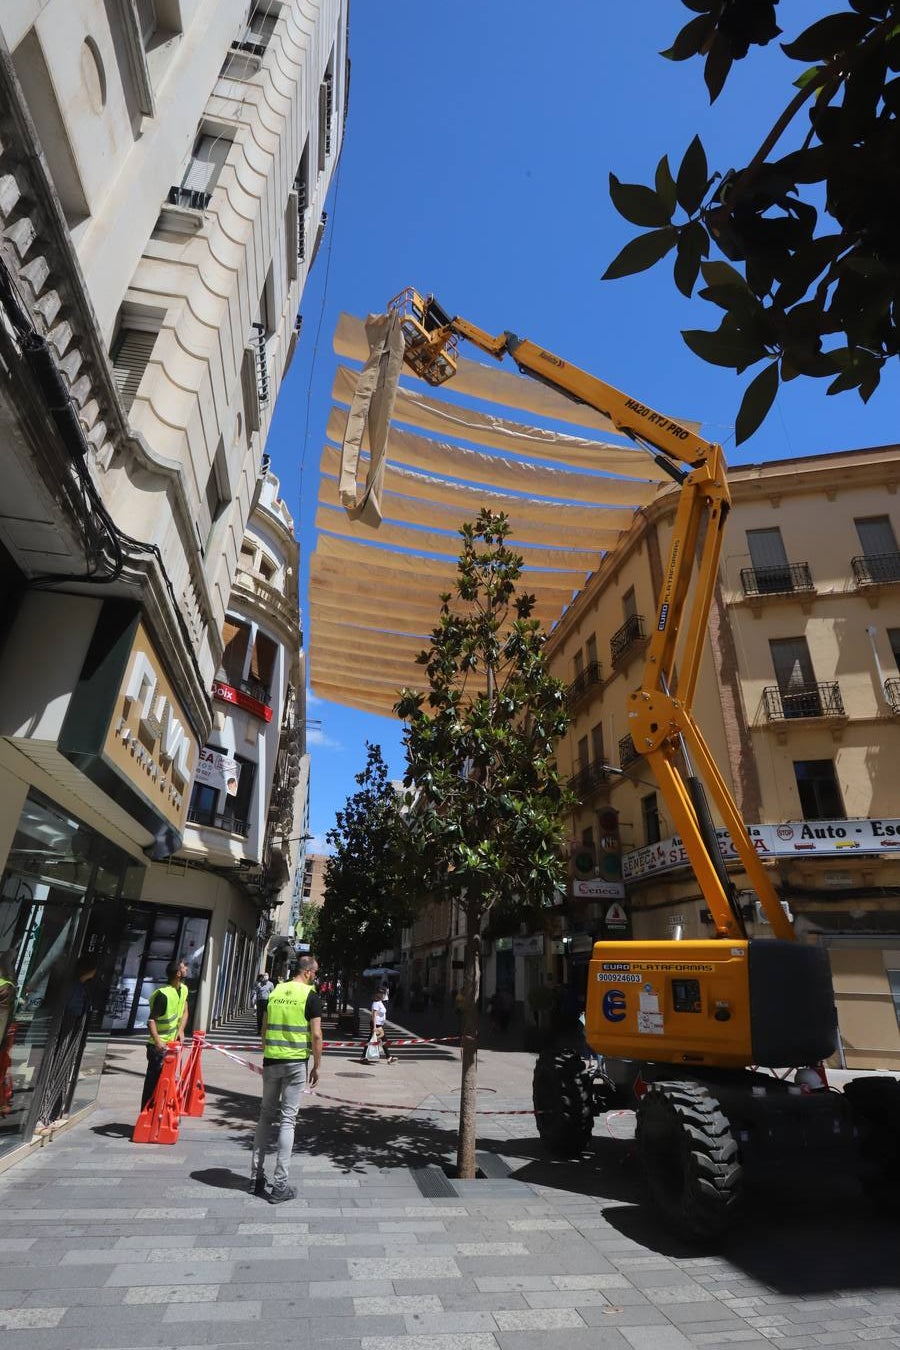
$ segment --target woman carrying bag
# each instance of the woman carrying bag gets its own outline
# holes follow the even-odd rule
[[[376,999],[372,1002],[370,1012],[370,1033],[369,1040],[365,1048],[361,1062],[367,1064],[377,1062],[383,1051],[387,1063],[395,1063],[397,1058],[389,1053],[389,1043],[385,1037],[386,1006],[385,1001],[389,995],[388,986],[381,986],[377,993]]]

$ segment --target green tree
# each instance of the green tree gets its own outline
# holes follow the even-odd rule
[[[653,187],[623,182],[610,173],[610,194],[617,211],[633,224],[650,228],[630,241],[606,270],[604,280],[641,272],[674,251],[674,281],[685,297],[691,295],[700,274],[705,284],[698,294],[723,312],[716,331],[684,330],[684,341],[701,359],[739,371],[765,363],[746,389],[736,422],[737,443],[750,436],[767,416],[781,382],[803,376],[829,379],[828,394],[855,389],[864,402],[873,394],[887,362],[898,355],[900,298],[900,122],[900,4],[895,0],[851,0],[780,46],[789,59],[801,65],[794,92],[744,168],[711,172],[700,137],[693,138],[673,176],[665,154],[657,165]],[[775,18],[778,0],[681,0],[694,15],[662,55],[677,62],[701,55],[711,102],[720,94],[734,62],[781,34]]]
[[[344,809],[336,813],[336,824],[325,836],[333,851],[325,866],[324,898],[318,924],[318,956],[323,965],[335,973],[344,972],[344,989],[384,948],[391,945],[407,911],[398,869],[400,858],[398,851],[399,796],[390,783],[379,745],[366,743],[367,757],[365,768],[354,777],[359,789],[347,799]]]
[[[464,971],[460,1116],[457,1165],[460,1178],[475,1176],[476,1045],[477,1005],[481,975],[481,926],[493,907],[519,912],[549,906],[564,878],[563,817],[571,802],[556,767],[554,745],[568,726],[564,685],[546,672],[543,650],[545,635],[533,614],[534,596],[517,592],[523,560],[507,546],[508,518],[483,509],[475,521],[464,525],[454,593],[442,595],[439,621],[425,650],[417,658],[428,678],[429,693],[403,690],[395,710],[408,723],[405,731],[408,840],[416,864],[420,893],[455,898],[465,916],[466,938]]]

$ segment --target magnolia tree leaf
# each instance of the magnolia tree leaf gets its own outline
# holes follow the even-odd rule
[[[639,184],[621,183],[615,174],[610,173],[609,178],[610,197],[619,214],[632,223],[642,226],[663,226],[669,224],[674,206],[668,207],[657,192],[650,188]]]
[[[778,362],[774,361],[757,375],[746,389],[736,420],[736,443],[740,444],[749,438],[759,427],[769,412],[779,388]]]
[[[624,247],[603,274],[602,280],[610,280],[649,269],[677,245],[679,233],[676,227],[670,226],[637,236]]]
[[[676,183],[678,202],[688,215],[693,215],[699,210],[709,184],[709,175],[706,152],[698,136],[694,136],[685,153],[677,174]]]

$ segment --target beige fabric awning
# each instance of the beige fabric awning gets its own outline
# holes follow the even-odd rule
[[[366,384],[374,382],[364,321],[343,314],[333,340],[339,358],[321,460],[316,547],[311,559],[308,626],[311,685],[316,695],[370,712],[391,715],[401,687],[425,688],[423,669],[415,662],[439,616],[441,592],[452,592],[460,546],[459,528],[484,506],[507,513],[511,524],[510,545],[524,557],[522,587],[536,596],[535,616],[550,629],[601,560],[629,527],[635,510],[654,499],[664,477],[654,460],[618,437],[608,420],[537,381],[503,368],[463,358],[452,381],[432,389],[404,367],[397,390],[389,390],[389,425],[371,455],[368,432],[377,437],[385,419],[372,416],[362,437],[360,407],[366,393],[359,383],[364,363],[369,362]],[[381,522],[373,527],[341,506],[378,478],[378,493],[368,520],[381,513]],[[349,408],[353,407],[353,427],[348,435]]]

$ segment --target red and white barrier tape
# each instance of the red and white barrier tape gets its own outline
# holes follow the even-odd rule
[[[440,1108],[424,1106],[412,1106],[408,1104],[378,1102],[374,1103],[347,1099],[341,1099],[322,1093],[315,1088],[308,1089],[309,1095],[314,1095],[323,1100],[349,1106],[377,1109],[394,1109],[409,1112],[426,1112],[430,1114],[447,1114],[458,1115],[458,1108]],[[207,1042],[207,1048],[213,1049],[262,1077],[263,1071],[261,1067],[241,1058],[222,1046]],[[535,1115],[533,1109],[514,1109],[488,1111],[476,1110],[477,1115]]]
[[[392,1046],[409,1046],[439,1044],[445,1044],[458,1045],[461,1039],[459,1035],[436,1038],[397,1038],[390,1036],[386,1038]],[[359,1037],[355,1040],[339,1041],[323,1041],[323,1049],[349,1048],[358,1050],[367,1042],[368,1038]],[[249,1050],[260,1050],[260,1040],[230,1041],[231,1048]],[[210,1047],[220,1049],[220,1045]]]

